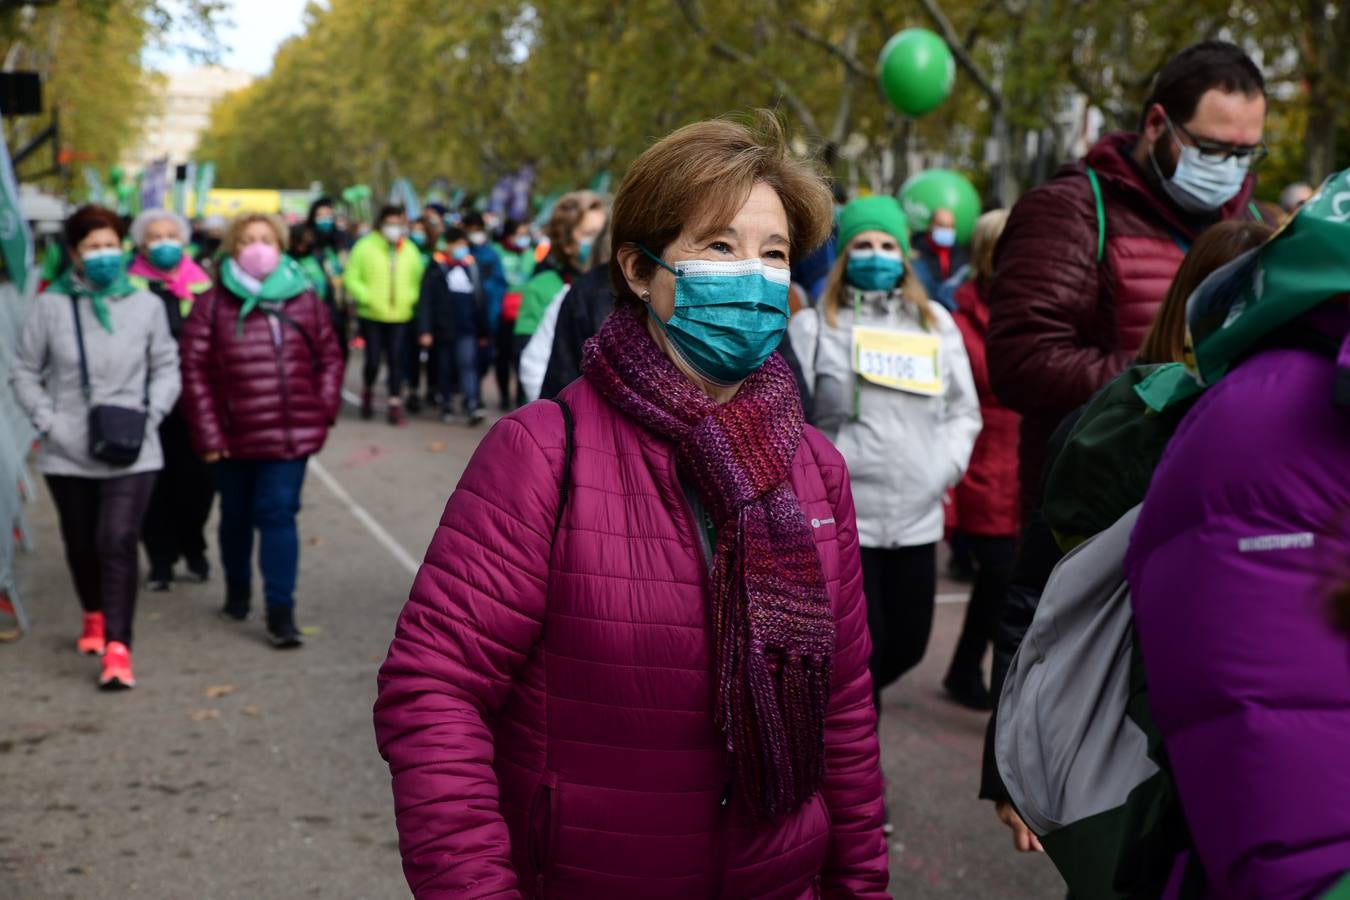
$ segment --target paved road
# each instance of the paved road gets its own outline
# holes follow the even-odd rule
[[[358,421],[348,413],[317,461],[339,486],[337,494],[312,467],[305,487],[298,617],[317,634],[297,653],[276,653],[264,641],[260,622],[230,625],[214,616],[224,596],[219,576],[207,585],[178,585],[170,594],[142,594],[137,624],[136,691],[106,696],[92,688],[98,665],[70,649],[80,617],[61,555],[53,510],[44,495],[30,509],[39,547],[20,563],[36,631],[0,652],[0,898],[395,898],[408,896],[399,867],[387,770],[375,751],[370,716],[375,676],[411,579],[398,548],[420,560],[434,523],[481,433],[424,419],[400,430]],[[974,800],[984,720],[943,700],[939,685],[965,607],[941,605],[926,664],[886,694],[882,753],[897,830],[892,845],[892,896],[907,898],[1051,898],[1064,896],[1056,874],[1043,857],[1017,856],[987,804]],[[387,534],[382,544],[346,500],[357,503]]]

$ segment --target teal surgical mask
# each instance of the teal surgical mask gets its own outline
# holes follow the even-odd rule
[[[789,269],[766,266],[759,258],[726,262],[701,260],[682,261],[672,266],[639,244],[644,253],[675,275],[674,312],[667,323],[651,312],[679,356],[701,376],[714,383],[725,385],[738,383],[760,368],[781,342],[789,320]]]
[[[419,232],[411,232],[410,238],[414,244],[420,248],[425,248],[427,241],[427,237],[425,233]]]
[[[90,251],[82,256],[82,260],[85,276],[92,286],[100,290],[110,287],[117,282],[123,271],[124,264],[123,255],[120,250],[110,248]]]
[[[168,272],[176,268],[183,258],[183,251],[181,242],[173,240],[164,240],[155,242],[149,245],[147,257],[152,266],[161,271]]]
[[[888,291],[893,289],[904,275],[904,263],[899,251],[869,250],[851,250],[849,254],[844,276],[850,285],[864,291]]]
[[[462,261],[468,258],[470,254],[470,251],[468,247],[463,245],[452,247],[451,254],[453,259],[457,261]]]
[[[588,264],[594,244],[593,240],[584,240],[579,242],[577,253],[577,261],[579,265],[584,266]]]
[[[315,227],[320,233],[327,234],[331,233],[334,229],[334,219],[327,217],[320,217],[315,220]]]

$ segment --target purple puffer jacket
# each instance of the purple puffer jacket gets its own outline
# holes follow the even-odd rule
[[[853,505],[844,460],[819,433],[809,428],[793,463],[791,481],[815,534],[838,624],[827,726],[827,777],[822,790],[796,812],[767,824],[752,823],[732,784],[724,739],[714,722],[704,553],[675,469],[674,445],[625,419],[583,380],[563,390],[576,420],[571,493],[553,542],[564,451],[561,411],[551,402],[534,403],[497,424],[480,446],[449,502],[417,577],[380,676],[375,722],[380,751],[390,763],[405,873],[416,897],[743,898],[886,897],[887,852],[882,833],[882,785],[867,663],[869,651]]]
[[[1335,361],[1303,350],[1271,350],[1245,361],[1203,396],[1174,436],[1153,478],[1125,563],[1152,712],[1162,734],[1211,897],[1273,900],[1317,897],[1350,868],[1350,640],[1329,626],[1328,589],[1350,576],[1350,410],[1332,407]],[[1347,311],[1334,309],[1336,337],[1347,331]]]

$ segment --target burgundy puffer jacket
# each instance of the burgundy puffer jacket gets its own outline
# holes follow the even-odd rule
[[[725,740],[714,722],[712,665],[706,594],[709,576],[696,526],[675,469],[674,445],[630,422],[581,379],[562,391],[576,421],[570,495],[555,539],[565,445],[560,409],[542,400],[504,419],[486,436],[450,499],[410,593],[380,678],[374,721],[380,750],[390,764],[405,874],[418,899],[475,897],[660,898],[885,898],[887,851],[882,834],[882,786],[868,669],[869,642],[852,501],[844,460],[819,433],[809,428],[792,465],[791,480],[817,541],[838,627],[826,727],[826,777],[821,791],[795,812],[765,824],[752,822],[732,780]]]
[[[1020,417],[1001,403],[990,386],[985,344],[989,315],[988,304],[973,279],[958,288],[955,295],[957,309],[953,317],[963,337],[980,404],[980,413],[983,425],[975,444],[964,477],[955,490],[955,526],[964,533],[992,537],[1013,537],[1019,533],[1018,482],[1018,433]]]
[[[233,459],[281,460],[305,457],[320,450],[340,408],[343,361],[327,310],[313,291],[307,291],[280,306],[280,316],[259,306],[244,320],[242,334],[237,333],[241,300],[219,283],[194,303],[180,342],[183,389],[181,402],[191,426],[193,442],[199,453],[221,452]]]
[[[1020,460],[1023,513],[1030,509],[1040,482],[1047,440],[1063,417],[1080,406],[1131,362],[1147,333],[1189,245],[1209,223],[1187,220],[1149,184],[1129,156],[1139,137],[1124,133],[1105,136],[1083,160],[1063,166],[1049,182],[1029,192],[1016,203],[996,251],[996,273],[989,297],[991,316],[986,349],[993,389],[1007,406],[1023,415]],[[1086,168],[1096,171],[1102,189],[1106,232],[1104,260],[1097,262],[1099,217]],[[1247,217],[1254,177],[1250,175],[1242,191],[1220,211],[1221,218]]]

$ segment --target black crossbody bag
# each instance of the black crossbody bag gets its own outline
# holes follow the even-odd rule
[[[92,391],[77,297],[71,297],[79,355],[82,393],[90,407],[88,415],[89,451],[93,458],[114,467],[128,467],[139,459],[149,416],[146,410],[112,405],[91,405]],[[146,402],[148,407],[149,374],[147,371]]]

